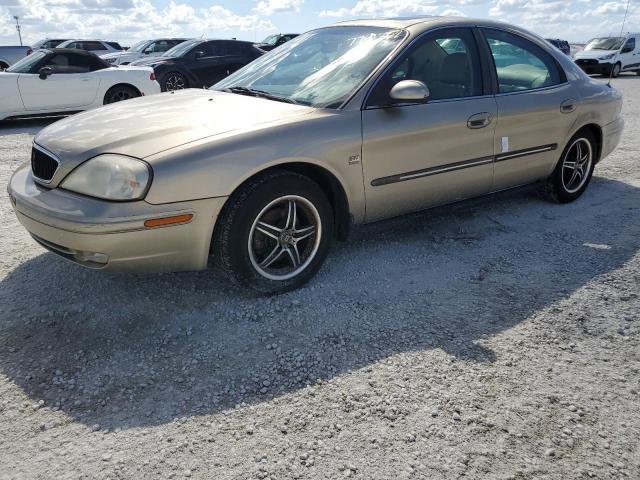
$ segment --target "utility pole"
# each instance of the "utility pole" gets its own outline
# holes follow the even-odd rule
[[[16,29],[18,33],[19,37],[20,44],[22,47],[21,29],[20,25],[19,24],[19,18],[18,16],[14,16],[14,18],[16,21]]]

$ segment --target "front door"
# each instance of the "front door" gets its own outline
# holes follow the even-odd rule
[[[450,28],[430,33],[421,38],[391,66],[378,83],[369,97],[362,113],[363,136],[362,159],[366,198],[366,220],[371,221],[487,193],[490,189],[493,177],[494,132],[497,116],[496,100],[485,90],[476,42],[472,30],[467,28]],[[427,102],[422,104],[405,104],[391,101],[389,90],[400,81],[409,79],[422,81],[431,92]]]
[[[99,77],[91,71],[91,58],[85,55],[80,55],[73,53],[62,53],[48,56],[45,61],[34,66],[34,70],[30,73],[20,74],[18,81],[18,85],[25,109],[33,111],[81,108],[92,103],[96,96],[99,84]],[[53,73],[45,78],[40,78],[38,72],[41,67],[49,67]]]
[[[634,37],[629,37],[621,49],[619,57],[621,63],[622,71],[627,71],[640,70],[640,42]]]

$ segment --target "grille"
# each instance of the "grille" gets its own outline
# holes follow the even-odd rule
[[[579,65],[583,65],[587,66],[592,65],[598,65],[598,61],[597,60],[587,59],[580,59],[575,62]]]
[[[38,178],[45,181],[50,181],[53,177],[58,167],[58,162],[53,158],[47,154],[35,148],[32,148],[31,163],[33,175]]]

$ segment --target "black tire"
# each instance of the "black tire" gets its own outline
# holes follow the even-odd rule
[[[139,97],[140,93],[134,88],[126,85],[117,85],[112,87],[106,92],[103,103],[105,105],[115,103],[121,101],[127,100],[133,98]]]
[[[590,183],[598,156],[597,142],[593,134],[588,130],[581,130],[572,137],[565,148],[553,172],[544,183],[543,192],[548,200],[558,203],[568,203],[574,201],[582,195]],[[575,159],[574,157],[578,152],[577,147],[579,141],[581,150],[587,150],[587,143],[590,157],[588,167],[585,163],[582,169],[583,173],[581,177],[575,179],[575,183],[571,183],[575,170],[571,170],[571,165]],[[577,160],[575,163],[580,164]]]
[[[257,177],[243,186],[229,198],[218,219],[212,244],[213,259],[223,272],[238,284],[249,287],[263,294],[279,294],[298,288],[310,280],[318,271],[326,258],[333,234],[333,210],[324,192],[314,181],[300,174],[284,171],[275,171]],[[297,206],[298,224],[320,222],[312,235],[298,242],[293,233],[287,238],[283,236],[289,224],[289,217],[274,217],[273,224],[283,229],[278,238],[265,235],[257,222],[280,210],[282,202],[290,203],[293,198]],[[260,268],[278,248],[287,251],[273,265],[284,265],[282,275],[287,275],[286,267],[293,269],[288,275],[296,274],[289,278],[268,278],[264,275],[272,273],[268,264],[261,274]],[[294,247],[299,264],[297,272],[293,255],[286,243],[290,240],[296,243]],[[259,259],[256,251],[260,246],[264,253]],[[297,226],[293,220],[293,232]]]
[[[189,87],[188,81],[185,76],[181,73],[176,71],[172,71],[165,74],[162,80],[161,85],[161,91],[172,91],[184,89]]]
[[[622,63],[617,62],[612,68],[611,73],[611,77],[614,78],[618,78],[621,72],[622,67],[621,64]]]

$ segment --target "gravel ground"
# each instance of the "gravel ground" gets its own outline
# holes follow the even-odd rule
[[[0,202],[0,478],[80,478],[333,479],[337,478],[386,479],[515,478],[519,479],[640,478],[640,168],[640,77],[626,76],[613,81],[625,94],[626,133],[619,149],[598,167],[588,193],[570,206],[546,203],[531,190],[517,191],[363,227],[349,243],[336,245],[320,275],[303,290],[274,298],[260,298],[229,288],[215,272],[128,276],[89,271],[60,259],[37,246],[19,225],[4,194]],[[0,125],[0,187],[3,193],[11,171],[28,159],[30,141],[43,123]]]

